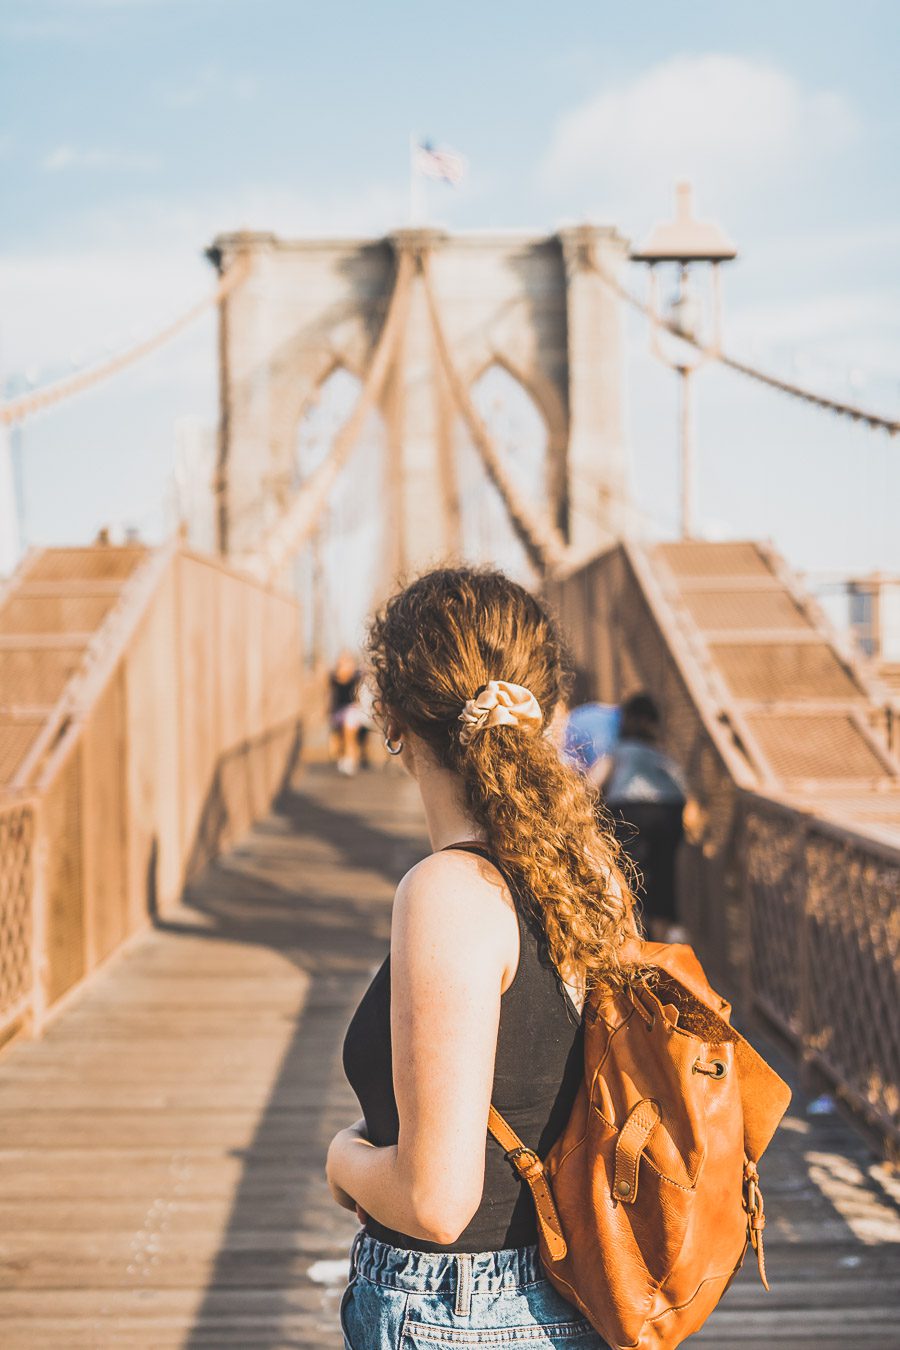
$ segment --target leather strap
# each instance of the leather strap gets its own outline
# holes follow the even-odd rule
[[[451,843],[442,847],[440,851],[456,850],[474,852],[478,852],[487,858],[491,857],[489,847],[485,841],[475,840],[465,840]]]
[[[562,1227],[542,1161],[534,1151],[526,1147],[512,1128],[491,1104],[489,1112],[488,1129],[500,1145],[520,1176],[529,1187],[535,1204],[537,1218],[548,1253],[554,1261],[562,1260],[567,1254],[567,1245],[562,1232]]]
[[[636,1199],[638,1191],[639,1162],[641,1154],[653,1130],[661,1118],[659,1105],[653,1099],[643,1099],[632,1108],[620,1130],[615,1151],[615,1165],[613,1187],[613,1194],[616,1200],[632,1204]]]
[[[763,1234],[765,1220],[763,1198],[758,1184],[759,1178],[755,1162],[745,1157],[743,1176],[743,1205],[747,1214],[748,1238],[756,1254],[760,1279],[768,1292],[769,1286],[766,1273]]]

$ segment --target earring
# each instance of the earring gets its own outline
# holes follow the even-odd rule
[[[402,738],[398,738],[396,745],[392,744],[391,740],[386,734],[384,740],[384,744],[387,751],[391,756],[397,756],[403,751],[403,743]]]

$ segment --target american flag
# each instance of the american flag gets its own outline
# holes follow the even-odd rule
[[[467,162],[463,155],[451,150],[435,148],[430,142],[424,142],[416,145],[414,154],[413,165],[416,171],[427,177],[441,180],[455,186],[462,180],[467,170]]]

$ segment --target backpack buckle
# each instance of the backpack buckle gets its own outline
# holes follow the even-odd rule
[[[526,1146],[522,1145],[505,1152],[506,1158],[522,1176],[532,1173],[543,1171],[543,1164],[539,1156],[531,1149]],[[529,1159],[526,1164],[520,1161],[525,1158]]]

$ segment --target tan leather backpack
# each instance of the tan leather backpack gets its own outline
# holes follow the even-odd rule
[[[540,1253],[548,1278],[564,1297],[577,1306],[615,1350],[669,1350],[701,1327],[730,1284],[751,1243],[767,1290],[763,1244],[764,1211],[756,1167],[790,1101],[790,1088],[730,1024],[731,1005],[711,988],[690,945],[642,942],[641,959],[651,970],[648,979],[619,994],[593,992],[584,1006],[584,1075],[566,1128],[543,1161],[525,1146],[492,1105],[488,1127],[532,1192],[537,1209]]]

